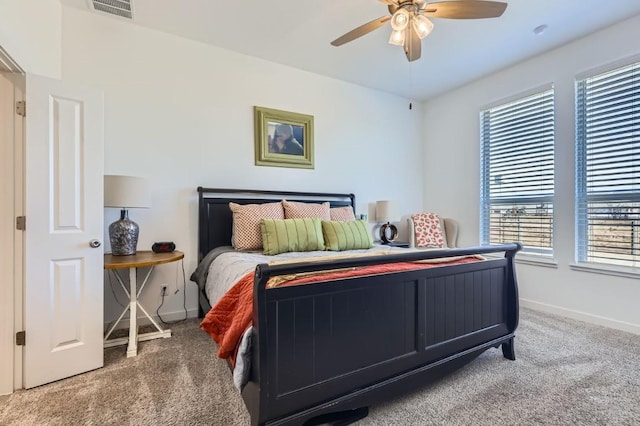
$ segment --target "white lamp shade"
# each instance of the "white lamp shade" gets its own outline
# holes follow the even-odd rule
[[[408,26],[410,19],[410,13],[405,9],[398,9],[393,15],[391,19],[391,25],[394,31],[400,31],[404,30]]]
[[[405,30],[398,31],[394,30],[393,30],[391,34],[389,39],[389,43],[395,45],[399,46],[403,46],[405,41]]]
[[[397,203],[395,201],[383,200],[376,202],[376,220],[379,222],[396,222],[400,220]]]
[[[416,15],[412,21],[414,30],[421,40],[430,34],[434,27],[434,25],[429,19],[422,15]]]
[[[151,208],[151,192],[149,183],[147,179],[139,177],[114,175],[104,175],[104,207],[113,207],[126,209],[131,208]]]

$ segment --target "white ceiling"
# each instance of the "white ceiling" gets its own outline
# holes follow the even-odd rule
[[[132,0],[134,15],[132,23],[189,38],[241,53],[418,100],[424,100],[498,70],[640,13],[640,0],[506,0],[508,7],[501,18],[474,20],[433,19],[435,27],[432,33],[422,41],[422,58],[409,64],[401,47],[388,44],[390,28],[388,24],[356,40],[339,47],[330,46],[332,40],[358,26],[388,13],[385,4],[376,0],[281,0],[261,1],[241,0],[223,2],[218,0]],[[90,9],[88,0],[60,0],[63,4],[107,16],[111,16]],[[542,35],[535,35],[532,30],[543,23],[549,27]]]

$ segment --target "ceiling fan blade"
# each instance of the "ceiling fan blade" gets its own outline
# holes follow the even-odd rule
[[[356,28],[350,31],[338,38],[331,42],[331,45],[336,46],[340,46],[344,44],[360,37],[380,27],[390,20],[392,16],[386,16],[378,18]]]
[[[424,9],[424,15],[428,17],[455,19],[476,19],[498,17],[502,15],[506,9],[507,3],[493,1],[477,0],[459,0],[455,1],[447,1],[428,3]]]
[[[407,35],[403,46],[405,54],[409,62],[415,61],[421,57],[421,40],[417,34],[413,31],[406,31]]]

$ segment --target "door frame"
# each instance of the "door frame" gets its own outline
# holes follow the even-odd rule
[[[4,297],[0,298],[0,352],[4,361],[0,368],[0,394],[8,394],[23,387],[23,347],[15,345],[15,333],[23,329],[23,300],[24,232],[17,230],[10,224],[6,232],[10,237],[1,241],[2,253],[12,253],[11,257],[2,266],[2,277],[6,277],[0,290]],[[8,107],[2,109],[3,120],[13,124],[2,139],[2,143],[7,145],[7,152],[12,153],[0,159],[0,167],[9,171],[9,184],[0,199],[6,207],[5,213],[13,217],[3,218],[3,223],[13,223],[16,216],[24,215],[24,138],[25,121],[23,117],[15,113],[15,103],[25,99],[25,77],[18,68],[12,72],[2,71],[2,76],[13,85],[13,95]]]
[[[27,117],[25,121],[24,182],[27,230],[24,234],[23,318],[27,344],[23,349],[23,385],[25,389],[42,385],[103,367],[104,363],[104,328],[103,247],[93,241],[101,242],[104,234],[103,217],[104,125],[104,91],[72,82],[27,73],[26,78]]]

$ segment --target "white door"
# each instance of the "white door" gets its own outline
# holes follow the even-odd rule
[[[103,96],[101,92],[73,87],[60,81],[27,75],[26,86],[25,204],[26,220],[25,245],[25,318],[26,344],[24,348],[24,387],[29,388],[95,369],[103,366],[103,246],[92,248],[91,241],[102,242],[103,229]]]

